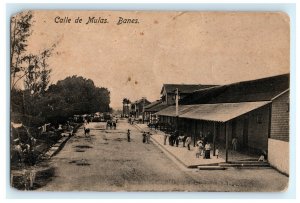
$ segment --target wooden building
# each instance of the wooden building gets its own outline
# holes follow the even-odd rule
[[[130,111],[131,116],[134,116],[135,118],[144,117],[144,108],[152,102],[149,102],[146,98],[142,98],[138,100],[135,100],[137,101],[131,103],[131,113]]]
[[[157,113],[159,111],[160,111],[165,108],[169,106],[168,105],[163,103],[163,101],[162,100],[158,100],[156,101],[155,101],[151,103],[145,107],[145,121],[150,122],[150,123],[157,122],[157,116],[154,114]]]
[[[208,140],[216,145],[223,146],[226,148],[226,162],[231,158],[228,155],[228,149],[231,148],[231,142],[233,138],[237,138],[238,142],[238,151],[243,152],[257,154],[263,151],[268,152],[270,150],[268,145],[275,140],[279,140],[285,142],[288,140],[289,132],[289,116],[288,112],[282,113],[288,108],[289,102],[288,96],[289,82],[289,74],[255,80],[236,83],[208,88],[201,90],[197,90],[180,100],[178,120],[176,118],[174,105],[162,110],[157,113],[163,122],[169,122],[173,125],[177,125],[181,133],[192,136],[194,143],[202,136],[207,136]]]
[[[205,89],[208,88],[217,86],[215,85],[208,85],[190,84],[164,84],[161,90],[161,99],[164,104],[171,105],[175,104],[175,90],[178,89],[180,93],[180,97],[183,98],[188,95],[197,90]]]

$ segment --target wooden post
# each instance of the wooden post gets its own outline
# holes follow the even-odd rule
[[[214,124],[213,127],[214,125],[213,129],[214,127],[213,134],[213,156],[215,156],[215,147],[216,133],[216,122],[212,123]]]
[[[227,126],[227,121],[225,124],[225,132],[226,146],[226,160],[225,160],[227,164],[228,160],[228,139]]]
[[[194,127],[193,125],[194,129],[194,148],[196,145],[196,141],[198,140],[196,140],[197,126],[197,120],[194,120]]]

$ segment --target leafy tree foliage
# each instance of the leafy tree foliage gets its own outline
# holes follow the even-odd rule
[[[10,40],[10,54],[11,80],[11,89],[13,89],[19,80],[21,80],[27,73],[24,66],[22,66],[24,59],[26,51],[28,38],[31,34],[31,30],[30,29],[32,25],[32,20],[33,16],[31,11],[28,11],[17,14],[17,15],[12,17],[11,20],[10,28],[11,33]]]
[[[43,95],[39,94],[33,94],[27,90],[15,90],[12,94],[12,103],[13,115],[19,115],[19,120],[21,114],[21,119],[24,124],[30,126],[39,126],[46,122],[57,123],[64,123],[70,117],[77,114],[89,114],[97,112],[108,112],[111,110],[109,106],[110,102],[110,92],[105,88],[95,86],[92,80],[77,76],[73,76],[57,82],[57,84],[50,85],[47,91]]]
[[[88,114],[98,112],[107,112],[111,110],[109,106],[110,102],[110,92],[105,88],[100,88],[95,86],[93,81],[82,77],[72,76],[60,81],[58,81],[56,85],[51,85],[48,90],[46,94],[48,105],[43,105],[51,108],[49,119],[53,121],[58,120],[60,121],[76,114]]]

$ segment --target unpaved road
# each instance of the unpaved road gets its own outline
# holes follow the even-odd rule
[[[176,164],[170,159],[153,143],[147,144],[142,144],[142,134],[137,129],[130,125],[125,120],[121,120],[118,125],[116,130],[104,130],[105,123],[90,123],[91,129],[91,138],[85,138],[83,134],[83,128],[79,129],[75,136],[70,139],[59,153],[51,159],[49,164],[55,168],[55,175],[50,182],[38,190],[45,191],[279,191],[284,189],[288,183],[288,177],[285,176],[272,169],[239,170],[237,169],[232,169],[224,171],[210,171],[184,170]],[[131,142],[127,142],[126,135],[126,129],[131,129]]]

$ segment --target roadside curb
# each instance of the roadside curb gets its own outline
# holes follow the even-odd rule
[[[151,138],[154,144],[158,146],[164,153],[173,157],[174,158],[181,164],[185,167],[188,168],[195,168],[198,166],[192,167],[194,166],[189,166],[187,165],[178,158],[172,153],[161,145],[159,142],[152,138]]]
[[[171,156],[177,160],[175,161],[177,161],[185,167],[188,168],[197,168],[197,165],[187,165],[171,152],[167,149],[165,147],[152,137],[151,138],[151,139],[155,145],[157,145],[167,156]],[[135,127],[141,131],[143,131],[143,129],[139,126],[135,124],[134,125]]]
[[[48,159],[49,159],[55,155],[62,149],[65,144],[72,136],[66,136],[68,137],[63,137],[55,144],[43,155]]]

